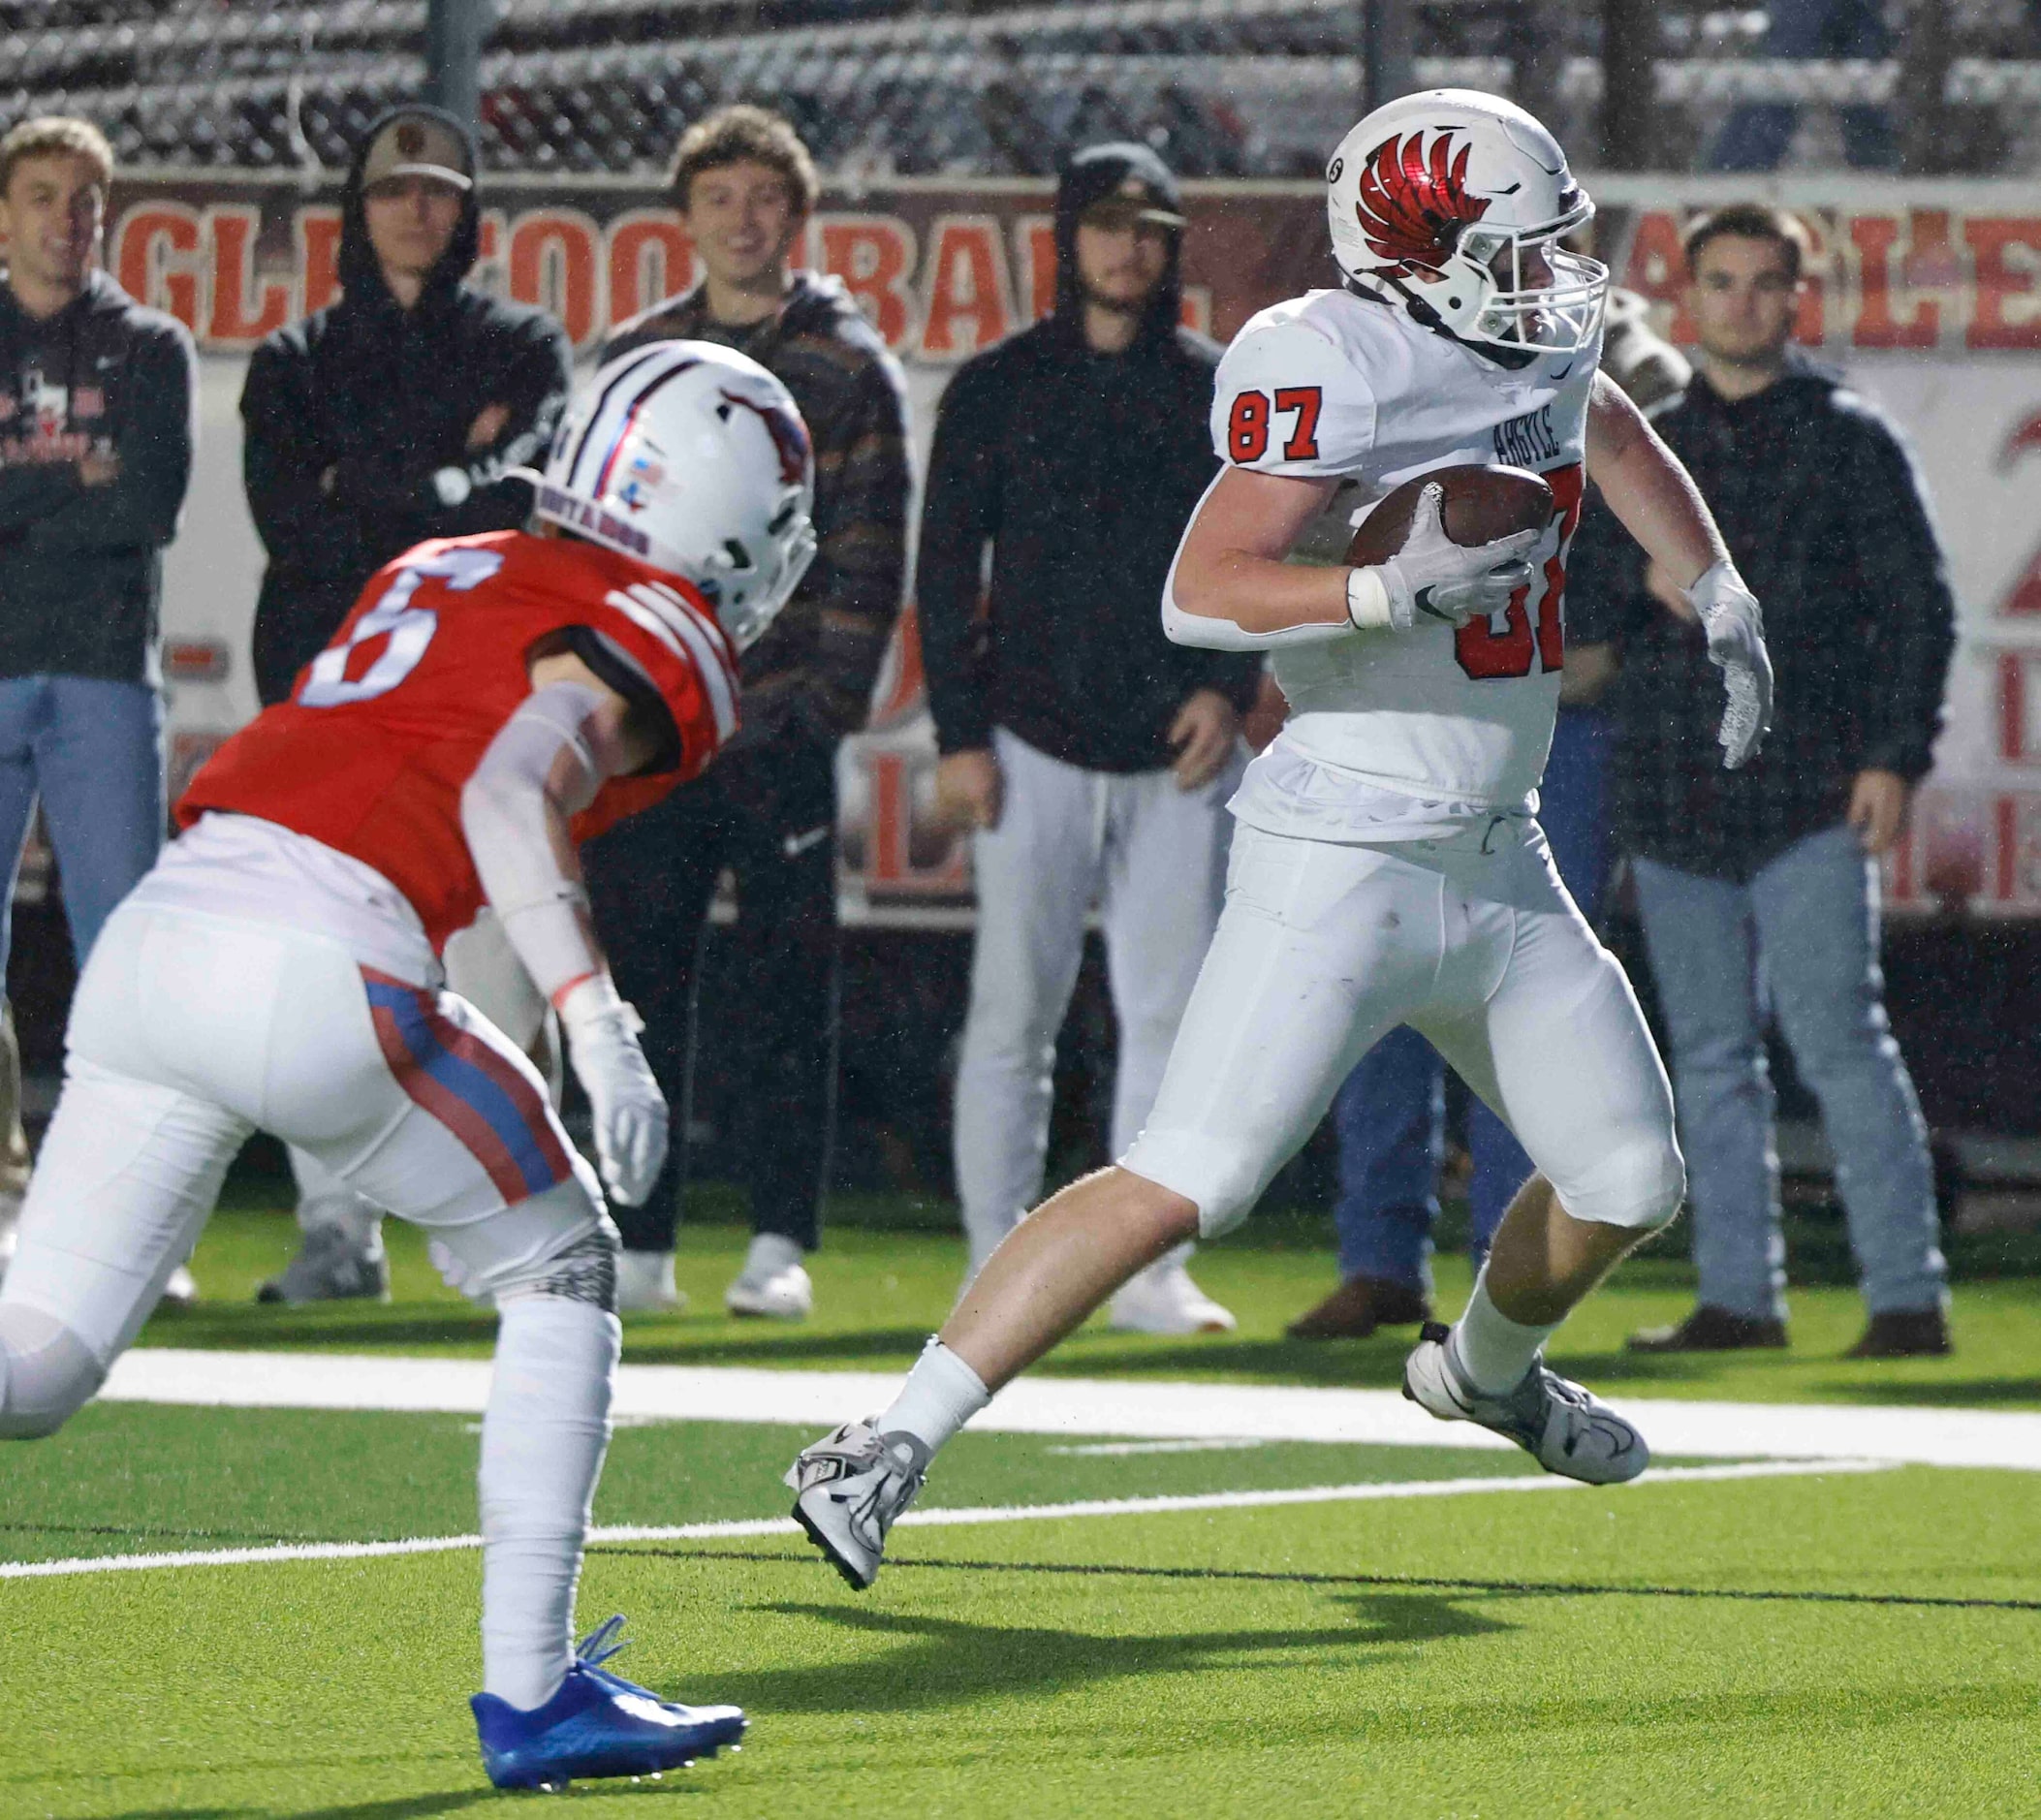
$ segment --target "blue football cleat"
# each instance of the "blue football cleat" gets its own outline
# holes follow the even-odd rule
[[[613,1616],[581,1643],[560,1689],[541,1707],[526,1711],[486,1693],[471,1698],[486,1772],[496,1788],[562,1788],[572,1779],[651,1774],[692,1763],[740,1740],[749,1722],[737,1707],[691,1707],[664,1702],[649,1691],[600,1667],[623,1647],[612,1640],[625,1620]]]

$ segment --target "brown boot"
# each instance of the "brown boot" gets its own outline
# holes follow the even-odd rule
[[[1876,1360],[1947,1355],[1953,1350],[1945,1312],[1938,1307],[1920,1310],[1896,1310],[1873,1314],[1861,1339],[1844,1353],[1844,1358]]]
[[[1317,1306],[1289,1325],[1285,1331],[1289,1337],[1299,1339],[1366,1338],[1380,1327],[1421,1324],[1433,1318],[1430,1304],[1423,1294],[1397,1282],[1358,1275],[1347,1280]]]
[[[1701,1303],[1677,1325],[1643,1330],[1628,1336],[1627,1350],[1646,1353],[1719,1352],[1748,1349],[1782,1349],[1788,1344],[1784,1323],[1778,1319],[1745,1317],[1715,1305]]]

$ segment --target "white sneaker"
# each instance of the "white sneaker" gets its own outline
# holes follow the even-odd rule
[[[844,1580],[857,1590],[868,1589],[877,1576],[888,1532],[924,1486],[929,1455],[923,1443],[904,1431],[878,1435],[870,1419],[844,1425],[800,1454],[783,1481],[798,1492],[792,1514]]]
[[[776,1234],[758,1234],[752,1239],[742,1271],[729,1286],[724,1297],[727,1309],[735,1316],[794,1320],[805,1319],[813,1309],[812,1282],[801,1261],[802,1252],[797,1241]]]
[[[1439,1323],[1426,1323],[1404,1368],[1403,1396],[1441,1420],[1472,1422],[1505,1436],[1529,1453],[1549,1472],[1595,1485],[1622,1483],[1635,1478],[1649,1464],[1649,1449],[1637,1428],[1581,1386],[1556,1374],[1538,1357],[1518,1386],[1501,1396],[1489,1396],[1464,1382],[1446,1345],[1451,1330]]]
[[[678,1312],[687,1306],[687,1298],[675,1284],[675,1253],[623,1249],[619,1255],[617,1273],[617,1303],[619,1312]]]
[[[1133,1276],[1112,1299],[1108,1323],[1113,1330],[1169,1335],[1231,1333],[1238,1325],[1233,1313],[1205,1294],[1192,1279],[1180,1258],[1166,1257]]]
[[[188,1265],[179,1265],[172,1273],[166,1284],[159,1304],[184,1308],[194,1305],[200,1299],[199,1287]]]
[[[298,1252],[279,1274],[261,1283],[255,1296],[258,1302],[298,1305],[317,1302],[362,1299],[388,1303],[391,1299],[389,1265],[378,1223],[361,1239],[341,1225],[317,1225],[304,1232]]]

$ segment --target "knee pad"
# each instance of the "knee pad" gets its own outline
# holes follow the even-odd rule
[[[621,1242],[600,1201],[588,1192],[578,1174],[543,1192],[464,1225],[433,1229],[430,1256],[450,1286],[478,1301],[500,1301],[516,1295],[556,1294],[614,1310],[616,1261]]]
[[[501,1300],[513,1295],[540,1295],[587,1303],[612,1315],[617,1311],[617,1271],[621,1244],[617,1229],[605,1214],[598,1225],[581,1236],[539,1271],[529,1281],[498,1293]]]
[[[1191,1201],[1198,1208],[1200,1236],[1209,1239],[1230,1232],[1245,1221],[1271,1178],[1266,1153],[1252,1144],[1183,1131],[1149,1132],[1145,1130],[1119,1162],[1120,1166]]]
[[[1612,1225],[1645,1234],[1664,1228],[1677,1216],[1685,1193],[1684,1162],[1670,1131],[1660,1134],[1638,1134],[1615,1145],[1588,1174],[1574,1181],[1554,1184],[1566,1213],[1579,1220]]]
[[[38,1439],[56,1432],[97,1391],[107,1374],[88,1347],[68,1327],[34,1307],[0,1302],[0,1439]]]

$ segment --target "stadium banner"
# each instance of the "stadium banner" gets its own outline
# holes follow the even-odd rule
[[[1992,916],[2041,913],[2041,204],[2030,185],[1983,181],[1588,177],[1602,206],[1596,247],[1677,342],[1692,338],[1679,301],[1680,231],[1700,208],[1755,196],[1795,209],[1818,249],[1798,330],[1803,344],[1888,410],[1910,435],[1939,513],[1962,612],[1962,639],[1936,771],[1888,875],[1894,908],[1960,907]],[[175,768],[181,778],[253,707],[243,660],[261,557],[238,496],[237,398],[241,362],[265,334],[335,298],[339,217],[334,189],[285,176],[170,172],[125,175],[116,187],[106,259],[124,288],[190,325],[206,356],[199,482],[170,570],[166,611]],[[839,275],[907,368],[919,449],[925,450],[942,385],[958,363],[1048,312],[1055,292],[1051,186],[1031,179],[887,179],[854,189],[832,183],[809,227],[805,263]],[[611,327],[694,281],[693,250],[656,184],[588,176],[489,176],[477,283],[555,313],[587,358]],[[845,745],[842,760],[846,920],[940,926],[969,922],[968,845],[932,817],[933,750],[911,619],[891,651],[868,733]],[[1333,280],[1319,184],[1194,181],[1186,187],[1185,320],[1224,340],[1266,304]]]

